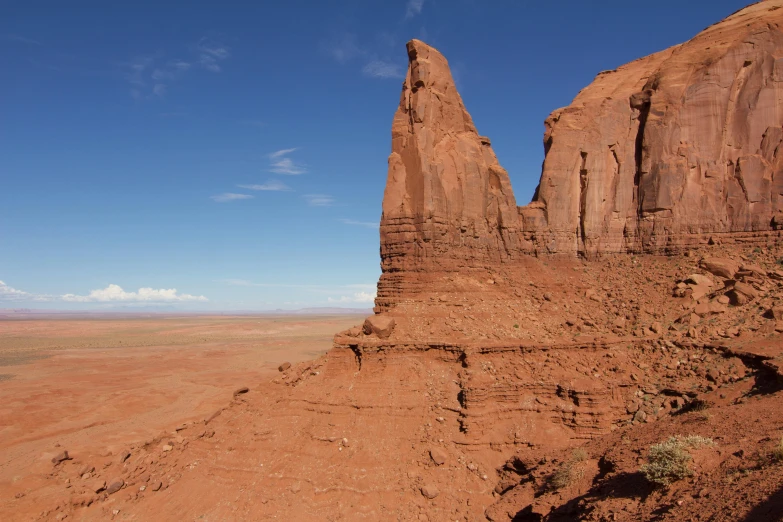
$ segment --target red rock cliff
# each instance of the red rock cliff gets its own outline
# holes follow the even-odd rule
[[[409,67],[392,130],[392,147],[380,229],[382,270],[376,303],[379,310],[388,309],[404,297],[438,289],[449,273],[479,270],[501,265],[511,266],[524,254],[582,255],[589,258],[608,253],[640,252],[671,253],[718,237],[730,241],[752,241],[774,235],[783,227],[783,80],[783,0],[770,0],[749,6],[705,30],[690,41],[601,74],[566,107],[553,112],[545,123],[545,160],[539,186],[530,205],[517,208],[506,171],[500,166],[487,138],[479,136],[455,86],[446,60],[438,51],[415,39],[407,44]]]
[[[703,241],[710,236],[749,236],[778,227],[781,222],[778,214],[783,208],[783,173],[779,148],[783,118],[783,2],[776,0],[753,4],[701,32],[692,40],[610,71],[603,72],[565,108],[554,111],[546,122],[545,144],[546,154],[541,181],[532,205],[521,209],[527,237],[533,240],[538,252],[581,253],[589,257],[602,253],[635,251],[658,252],[674,250]]]

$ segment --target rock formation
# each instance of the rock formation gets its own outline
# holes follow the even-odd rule
[[[488,139],[479,135],[458,93],[446,60],[438,51],[418,40],[412,40],[407,45],[409,68],[403,87],[400,104],[393,121],[392,143],[387,184],[384,195],[381,225],[381,253],[383,274],[379,283],[378,306],[383,310],[393,303],[393,296],[419,284],[422,280],[409,274],[452,270],[498,263],[519,253],[519,220],[517,207],[507,173],[499,164]]]
[[[778,151],[783,135],[783,44],[781,1],[766,1],[751,6],[706,29],[687,42],[598,75],[592,84],[579,93],[570,106],[553,112],[546,122],[545,145],[546,155],[540,184],[532,204],[521,209],[526,236],[534,242],[536,251],[587,255],[629,251],[664,252],[699,243],[711,236],[748,237],[780,227],[783,208],[783,153]]]
[[[444,56],[418,39],[407,43],[409,66],[392,129],[392,147],[381,222],[382,275],[378,286],[377,311],[388,310],[402,299],[432,288],[442,274],[511,265],[528,254],[560,254],[593,258],[602,254],[633,252],[668,253],[712,241],[758,241],[776,235],[783,226],[783,107],[783,2],[775,0],[757,3],[708,28],[689,41],[598,75],[594,82],[578,94],[570,106],[554,111],[546,121],[545,158],[540,182],[531,204],[518,208],[505,170],[500,166],[488,139],[479,135],[457,91]]]

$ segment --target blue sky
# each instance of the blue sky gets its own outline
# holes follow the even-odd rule
[[[509,172],[519,205],[529,202],[541,171],[543,122],[551,111],[566,104],[600,72],[681,42],[746,4],[735,1],[690,2],[659,0],[653,8],[639,2],[544,2],[447,0],[376,0],[257,2],[137,2],[71,3],[25,1],[0,3],[0,193],[0,308],[108,309],[134,306],[205,310],[259,310],[321,306],[369,307],[380,271],[378,229],[392,122],[407,62],[404,43],[417,37],[440,49],[450,61],[460,92],[481,134],[489,136],[501,163]]]

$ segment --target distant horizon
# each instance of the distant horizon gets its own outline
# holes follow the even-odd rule
[[[373,306],[380,269],[379,223],[391,141],[390,130],[407,67],[405,42],[416,37],[440,50],[448,60],[460,94],[480,133],[490,138],[501,165],[508,171],[518,205],[530,201],[542,171],[544,121],[552,111],[568,105],[597,74],[683,42],[747,4],[736,0],[717,0],[704,4],[661,0],[652,11],[644,4],[544,3],[413,0],[325,3],[296,0],[286,3],[214,5],[104,5],[80,8],[51,1],[15,5],[0,22],[0,52],[7,78],[0,87],[3,110],[0,207],[0,307],[70,310],[108,309],[130,306],[153,310],[165,307],[185,312]],[[599,28],[586,38],[585,27]]]

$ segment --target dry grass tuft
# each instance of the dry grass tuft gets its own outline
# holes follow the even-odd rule
[[[685,478],[693,474],[693,470],[690,469],[689,464],[692,458],[688,450],[713,445],[712,439],[693,435],[688,436],[674,436],[665,441],[651,446],[648,455],[648,462],[640,470],[650,482],[666,486],[674,482]]]
[[[581,479],[584,475],[584,468],[582,463],[588,459],[588,454],[583,448],[578,448],[573,451],[571,456],[567,461],[563,462],[557,470],[549,477],[548,486],[551,489],[558,490],[571,485]]]

